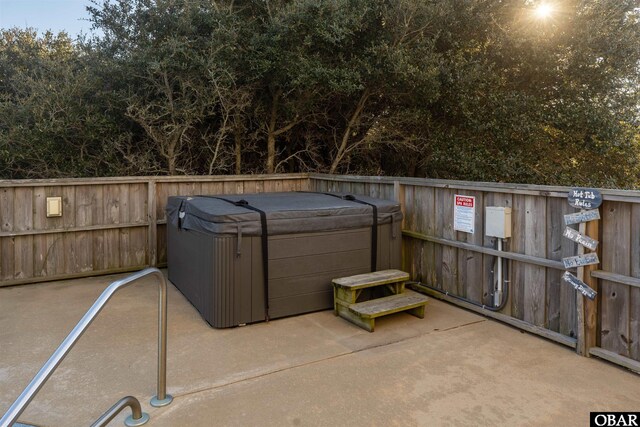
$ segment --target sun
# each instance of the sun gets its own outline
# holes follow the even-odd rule
[[[552,5],[546,3],[542,3],[536,7],[534,11],[536,17],[540,19],[547,19],[553,14],[554,10],[552,6]]]

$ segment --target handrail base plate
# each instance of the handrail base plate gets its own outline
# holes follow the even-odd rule
[[[170,404],[173,400],[173,396],[167,394],[164,399],[158,399],[155,395],[150,401],[151,406],[156,407],[162,407]]]
[[[130,415],[125,419],[124,424],[128,427],[135,427],[140,426],[145,424],[149,421],[150,417],[147,413],[143,412],[140,418],[136,419],[134,419],[132,415]]]

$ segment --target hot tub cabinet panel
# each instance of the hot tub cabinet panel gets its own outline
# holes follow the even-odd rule
[[[319,193],[267,193],[269,194],[223,196],[227,201],[206,197],[170,197],[168,205],[168,257],[169,279],[197,309],[210,325],[220,328],[262,321],[266,318],[260,214],[229,203],[243,200],[266,213],[268,236],[268,291],[269,319],[332,308],[333,304],[332,278],[370,272],[373,263],[371,258],[373,211],[371,206]],[[376,269],[401,268],[401,215],[399,205],[394,202],[359,196],[355,198],[376,205],[378,210]],[[315,212],[305,207],[311,205]]]

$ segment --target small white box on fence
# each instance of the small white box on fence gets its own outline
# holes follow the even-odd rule
[[[62,197],[46,197],[46,217],[58,217],[62,216]]]
[[[507,207],[499,207],[489,206],[486,207],[485,222],[485,235],[489,237],[507,238],[511,238],[511,208]]]

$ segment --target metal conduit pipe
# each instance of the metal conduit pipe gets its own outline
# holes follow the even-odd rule
[[[10,427],[18,418],[76,343],[113,295],[119,290],[148,275],[155,275],[158,279],[159,288],[158,315],[158,358],[157,381],[157,395],[151,399],[151,405],[158,407],[170,404],[174,397],[166,393],[166,359],[167,337],[167,286],[164,276],[158,268],[146,268],[123,279],[112,282],[102,293],[60,345],[0,420],[0,427]]]
[[[121,411],[127,407],[131,407],[132,414],[126,418],[124,422],[127,427],[135,427],[143,425],[147,423],[149,419],[149,414],[142,412],[141,406],[137,398],[130,396],[126,396],[120,400],[110,408],[99,418],[90,427],[104,427],[118,415]]]
[[[492,298],[492,302],[494,301],[499,305],[495,306],[481,304],[471,300],[448,292],[420,282],[407,282],[407,285],[417,291],[422,287],[450,297],[479,307],[490,311],[497,312],[501,311],[507,304],[509,297],[509,286],[510,282],[509,278],[509,260],[501,257],[496,257],[498,261],[499,276],[498,280],[499,282],[498,289],[500,292],[500,298],[499,303]],[[490,283],[493,288],[493,273],[492,271]],[[502,250],[502,245],[499,243],[499,250]],[[504,283],[505,287],[501,287]]]

